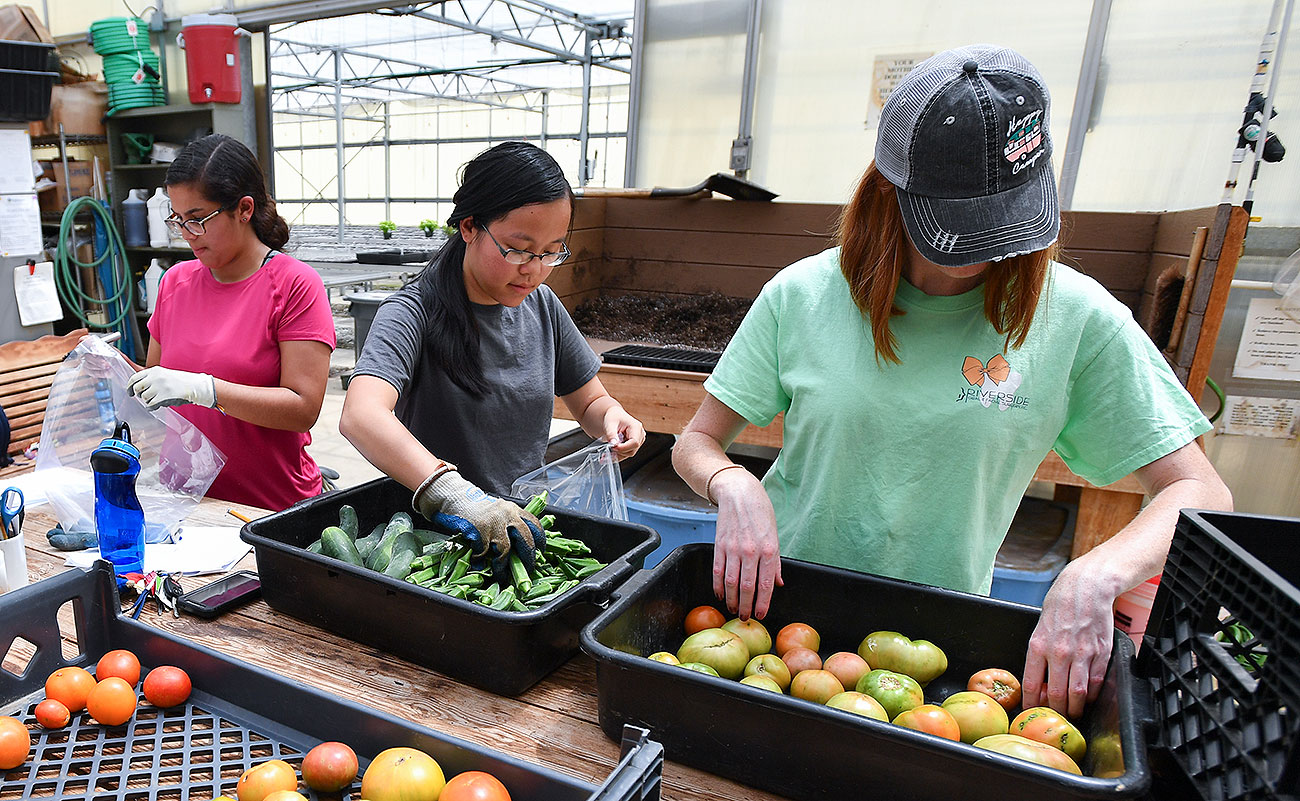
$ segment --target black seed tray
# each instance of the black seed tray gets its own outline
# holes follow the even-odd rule
[[[665,746],[667,758],[792,799],[896,798],[976,801],[1118,799],[1140,798],[1152,783],[1131,668],[1133,646],[1127,635],[1114,630],[1114,653],[1100,696],[1076,722],[1089,744],[1082,777],[824,706],[650,660],[647,655],[662,650],[675,652],[683,640],[684,615],[699,604],[719,605],[712,594],[712,545],[692,544],[676,548],[661,564],[638,574],[618,590],[611,606],[582,631],[582,648],[596,660],[600,724],[613,739],[626,723],[646,728]],[[965,688],[970,675],[990,666],[1022,672],[1028,641],[1041,611],[1033,607],[789,559],[782,559],[783,581],[764,623],[774,637],[784,624],[803,621],[821,633],[821,655],[853,650],[873,630],[894,630],[939,644],[950,660],[947,672],[926,686],[926,702],[935,703]]]
[[[254,547],[265,600],[271,607],[329,631],[433,669],[455,679],[503,695],[519,695],[577,653],[580,628],[595,617],[617,586],[642,567],[646,556],[659,546],[659,535],[645,526],[547,508],[557,518],[556,529],[564,536],[583,540],[607,567],[543,607],[520,613],[493,610],[306,550],[326,526],[337,525],[339,508],[347,503],[356,509],[363,535],[399,511],[410,511],[411,492],[390,478],[381,478],[349,489],[318,496],[244,525],[240,536]]]
[[[307,750],[324,740],[344,741],[358,753],[363,769],[378,752],[397,745],[417,748],[436,758],[448,778],[465,770],[483,770],[503,781],[515,801],[563,799],[617,799],[621,801],[658,800],[662,768],[662,747],[629,729],[619,765],[603,784],[596,786],[472,743],[453,738],[261,670],[123,616],[109,565],[100,561],[90,573],[73,570],[0,596],[0,646],[8,652],[19,637],[36,647],[20,676],[0,669],[0,713],[27,721],[34,743],[28,762],[18,768],[0,772],[0,799],[88,798],[123,801],[206,801],[223,794],[233,797],[241,772],[268,759],[282,758],[298,769]],[[45,730],[33,722],[33,707],[44,698],[43,681],[53,671],[68,664],[92,668],[105,652],[121,647],[135,652],[144,666],[175,665],[187,671],[196,687],[187,704],[162,711],[143,703],[124,726],[101,726],[81,712],[63,729]],[[63,658],[58,613],[70,601],[81,654],[71,659]],[[360,779],[341,798],[359,798]]]
[[[640,345],[623,345],[604,352],[600,356],[605,363],[709,373],[714,370],[721,354],[713,351]]]
[[[1163,746],[1202,798],[1235,801],[1246,799],[1296,799],[1300,792],[1300,553],[1300,519],[1184,510],[1180,516],[1143,642],[1137,671],[1155,686],[1155,712]],[[1231,637],[1234,624],[1247,628],[1250,637]]]

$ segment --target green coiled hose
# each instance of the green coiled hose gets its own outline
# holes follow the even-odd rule
[[[55,276],[58,293],[66,308],[88,327],[118,329],[126,318],[133,313],[133,279],[128,268],[124,244],[107,208],[101,203],[89,197],[80,197],[72,200],[61,218],[55,262]],[[109,243],[99,257],[89,262],[80,261],[69,244],[72,240],[74,218],[84,207],[101,220]],[[76,270],[88,268],[97,268],[109,257],[114,287],[105,286],[103,291],[113,293],[102,299],[83,292],[78,285]],[[106,323],[92,322],[84,307],[89,304],[121,309],[118,315]]]

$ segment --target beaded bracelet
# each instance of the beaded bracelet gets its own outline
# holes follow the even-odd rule
[[[743,468],[743,465],[731,463],[717,469],[709,478],[706,482],[704,497],[711,504],[716,507],[717,503],[711,494],[711,486],[715,478],[723,471],[734,468]]]
[[[419,497],[436,479],[449,472],[458,471],[458,468],[453,464],[444,460],[440,460],[440,464],[417,488],[413,496],[412,505],[415,510],[419,511],[415,504]]]

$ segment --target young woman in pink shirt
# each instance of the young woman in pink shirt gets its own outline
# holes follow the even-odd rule
[[[162,278],[156,309],[147,326],[151,336],[145,368],[131,379],[130,390],[150,407],[174,406],[224,452],[227,462],[208,492],[208,496],[278,511],[322,491],[321,470],[305,450],[323,402],[335,332],[327,295],[319,275],[307,265],[279,251],[289,239],[288,225],[276,212],[259,162],[244,144],[226,135],[210,135],[189,144],[169,167],[165,180],[172,207],[165,223],[191,246],[196,258],[173,265]]]

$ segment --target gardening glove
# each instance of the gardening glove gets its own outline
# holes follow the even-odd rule
[[[215,386],[213,376],[205,373],[195,373],[154,366],[135,373],[128,382],[128,392],[141,399],[150,411],[162,407],[190,403],[210,408],[216,407]]]
[[[527,512],[523,512],[529,536],[522,536],[513,526],[507,530],[510,546],[505,553],[499,553],[494,545],[484,549],[482,533],[468,520],[455,515],[436,513],[430,518],[435,530],[460,537],[475,551],[474,557],[481,562],[485,555],[490,558],[492,571],[495,576],[505,575],[508,580],[508,557],[512,552],[518,556],[530,574],[536,571],[536,553],[545,549],[545,531],[530,520]],[[481,564],[474,569],[483,568]]]
[[[517,553],[527,566],[535,565],[535,549],[539,540],[544,541],[539,521],[512,502],[491,496],[453,470],[448,470],[421,486],[412,503],[419,512],[445,530],[461,535],[473,548],[476,556],[488,555],[491,559],[502,559],[509,554],[513,546],[518,548]],[[461,518],[463,524],[447,518]]]
[[[98,546],[97,533],[92,529],[74,527],[66,532],[59,523],[54,528],[47,531],[47,539],[54,548],[61,551],[73,551],[82,550]]]

